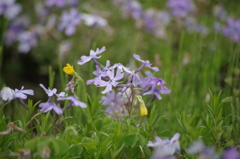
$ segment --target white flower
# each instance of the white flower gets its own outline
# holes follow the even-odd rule
[[[5,101],[10,101],[14,99],[15,95],[14,89],[13,91],[12,89],[8,87],[4,87],[1,91],[0,93],[0,97]]]
[[[166,139],[162,140],[159,136],[155,137],[155,140],[157,141],[153,142],[149,141],[147,145],[147,146],[152,147],[154,148],[154,152],[152,157],[153,159],[157,158],[161,158],[170,156],[174,154],[175,152],[179,153],[180,151],[180,145],[178,140],[181,134],[177,133],[169,140],[170,139]]]

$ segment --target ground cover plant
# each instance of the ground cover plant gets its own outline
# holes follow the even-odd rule
[[[123,159],[128,158],[175,159],[179,158],[202,159],[240,159],[240,103],[239,99],[240,91],[240,24],[239,7],[240,3],[236,0],[229,1],[185,0],[144,1],[138,0],[87,1],[69,0],[37,0],[33,1],[19,0],[0,0],[0,136],[0,158],[19,158],[23,159],[32,158],[87,158],[114,158]]]

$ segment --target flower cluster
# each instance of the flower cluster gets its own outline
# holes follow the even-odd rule
[[[55,103],[51,102],[52,99],[54,95],[56,96],[58,101],[63,101],[68,100],[70,101],[69,105],[64,109],[67,109],[73,106],[78,106],[84,108],[86,108],[86,104],[78,100],[76,96],[68,96],[67,98],[67,94],[64,92],[60,92],[62,93],[57,94],[57,89],[55,88],[51,90],[49,87],[48,89],[42,84],[40,84],[40,87],[42,87],[47,95],[48,95],[49,99],[45,102],[40,103],[39,106],[41,108],[40,111],[44,113],[49,112],[47,111],[53,110],[59,115],[61,115],[62,114],[64,110]]]
[[[199,24],[194,16],[194,13],[197,12],[195,5],[193,0],[169,0],[166,2],[166,6],[169,10],[163,10],[165,9],[158,10],[154,8],[148,8],[144,10],[142,9],[144,8],[141,3],[136,0],[126,0],[128,1],[120,0],[115,0],[115,4],[117,7],[121,6],[122,14],[123,12],[124,17],[129,17],[133,18],[136,22],[136,27],[139,28],[145,28],[146,32],[147,32],[153,35],[158,38],[165,39],[167,38],[166,28],[172,23],[170,22],[176,23],[176,21],[178,26],[184,28],[185,26],[186,30],[190,33],[195,32],[205,35],[209,34],[208,33],[208,29],[205,25]]]
[[[137,61],[141,62],[140,67],[134,70],[126,67],[120,63],[116,63],[111,66],[109,61],[107,60],[105,66],[101,65],[98,60],[101,56],[99,55],[107,49],[103,46],[100,50],[98,47],[96,51],[91,50],[89,56],[81,56],[81,60],[78,61],[78,64],[81,65],[85,64],[90,61],[93,61],[97,69],[92,73],[95,75],[95,79],[91,79],[86,82],[88,85],[93,84],[98,87],[105,87],[105,89],[100,93],[108,95],[102,98],[103,105],[108,105],[107,111],[106,109],[107,114],[116,114],[116,111],[122,115],[126,115],[126,110],[128,110],[127,114],[130,114],[131,110],[131,106],[134,101],[135,95],[139,99],[140,105],[139,107],[140,111],[140,115],[144,116],[148,114],[147,109],[144,102],[140,96],[153,95],[151,102],[155,100],[156,98],[161,99],[160,94],[169,94],[170,90],[166,87],[163,79],[155,77],[142,77],[139,72],[143,70],[144,68],[148,68],[153,71],[159,71],[158,67],[153,67],[149,60],[143,60],[139,55],[135,54],[133,56]],[[136,91],[135,92],[136,88],[143,90],[141,91]]]
[[[45,2],[39,2],[35,4],[34,9],[35,7],[36,16],[33,21],[29,19],[27,14],[26,16],[23,11],[20,15],[21,10],[25,11],[20,4],[16,4],[14,0],[0,0],[0,14],[10,20],[6,30],[5,39],[5,43],[8,45],[18,44],[18,51],[21,53],[27,53],[33,48],[37,46],[41,37],[48,38],[56,35],[56,31],[64,32],[66,36],[73,36],[77,31],[77,26],[81,25],[82,20],[87,26],[95,28],[102,28],[107,26],[108,24],[107,20],[96,14],[86,13],[79,13],[79,0],[45,0]],[[59,12],[56,13],[55,7],[59,7]]]

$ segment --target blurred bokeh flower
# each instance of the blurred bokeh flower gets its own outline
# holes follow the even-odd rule
[[[170,139],[166,139],[162,140],[159,136],[155,137],[155,142],[153,142],[149,141],[147,145],[147,146],[155,148],[154,149],[154,153],[153,151],[152,159],[159,159],[167,157],[169,157],[175,153],[180,153],[180,145],[178,140],[181,134],[177,133],[169,140]]]
[[[106,19],[103,18],[98,15],[92,14],[88,14],[82,13],[81,15],[81,19],[84,21],[87,26],[97,28],[101,28],[107,26],[108,23]]]
[[[235,42],[239,42],[240,40],[240,19],[234,20],[234,19],[230,17],[230,18],[227,19],[227,27],[226,25],[223,29],[223,34],[228,37]]]
[[[65,11],[62,14],[60,19],[61,21],[61,23],[58,28],[59,28],[60,31],[63,31],[65,28],[65,33],[68,37],[69,36],[73,35],[76,31],[76,26],[81,23],[81,18],[80,13],[76,10],[78,9],[72,8],[71,8],[69,12]]]
[[[15,0],[1,0],[0,3],[0,15],[4,15],[6,18],[11,19],[15,18],[21,11],[22,8],[21,5],[17,4],[15,4]]]

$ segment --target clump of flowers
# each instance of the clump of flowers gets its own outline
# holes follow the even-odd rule
[[[149,95],[153,95],[150,103],[154,101],[156,98],[161,99],[160,94],[169,94],[170,90],[166,87],[163,79],[155,77],[144,77],[140,76],[139,72],[143,70],[144,68],[148,68],[153,71],[159,71],[158,67],[153,67],[149,60],[143,60],[139,55],[135,54],[133,56],[137,61],[141,62],[140,67],[135,70],[130,70],[132,69],[126,67],[120,63],[113,64],[111,67],[110,61],[106,60],[106,65],[104,66],[97,61],[102,56],[98,56],[107,49],[103,46],[100,50],[98,47],[96,51],[91,50],[89,56],[81,56],[81,60],[79,60],[77,64],[82,65],[90,61],[93,61],[96,67],[96,69],[93,73],[96,77],[87,81],[87,84],[93,84],[98,87],[105,87],[105,89],[100,93],[108,95],[102,98],[102,104],[107,106],[106,113],[111,115],[115,114],[117,116],[123,116],[128,114],[130,116],[134,109],[132,106],[134,103],[136,97],[141,105],[138,105],[139,111],[141,116],[144,116],[148,114],[147,108],[144,101],[141,96]],[[119,113],[118,115],[115,113]]]

